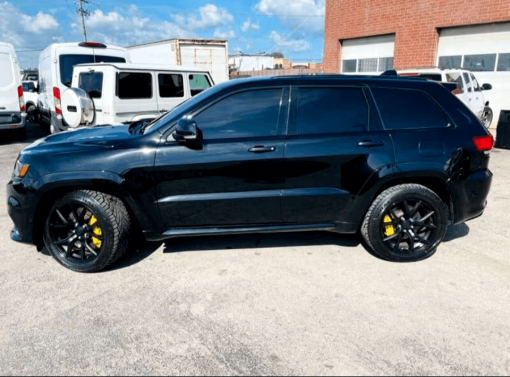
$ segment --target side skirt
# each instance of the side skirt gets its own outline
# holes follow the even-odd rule
[[[335,223],[306,224],[293,224],[275,225],[232,227],[214,227],[192,228],[175,228],[167,230],[162,233],[144,232],[147,241],[162,241],[177,237],[202,236],[239,234],[262,233],[278,233],[293,232],[316,231],[326,231],[349,234],[355,233],[358,229],[358,224],[348,223]]]

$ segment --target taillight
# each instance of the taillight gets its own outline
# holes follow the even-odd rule
[[[462,93],[462,91],[458,88],[454,90],[451,92],[455,95],[458,95]]]
[[[20,110],[21,112],[25,112],[26,111],[24,97],[23,87],[21,86],[19,86],[18,89],[18,94]]]
[[[478,136],[473,138],[474,143],[478,151],[489,151],[493,148],[494,142],[494,138],[491,134],[486,136]]]
[[[56,114],[62,114],[61,104],[61,100],[60,89],[56,87],[54,87],[53,90],[54,99],[55,109]]]

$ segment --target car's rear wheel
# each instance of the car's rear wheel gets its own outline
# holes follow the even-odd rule
[[[45,224],[44,241],[47,248],[54,258],[62,265],[74,271],[81,272],[97,272],[116,262],[128,248],[130,223],[128,212],[121,200],[113,196],[95,191],[83,190],[66,194],[55,202],[50,211]]]
[[[372,204],[364,219],[361,232],[366,242],[375,254],[386,260],[400,262],[406,262],[423,260],[433,255],[444,237],[447,229],[448,215],[447,207],[443,202],[434,192],[423,186],[415,184],[405,184],[392,187],[381,193]]]

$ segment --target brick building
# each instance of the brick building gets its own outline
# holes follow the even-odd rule
[[[437,53],[441,35],[462,26],[485,25],[510,21],[510,0],[505,0],[326,0],[324,59],[324,69],[329,72],[342,72],[342,46],[351,49],[357,44],[370,43],[378,46],[378,38],[359,40],[364,37],[378,37],[381,44],[386,44],[389,50],[393,47],[393,53],[383,53],[383,58],[393,58],[393,66],[399,69],[422,66],[435,66],[437,62]],[[504,24],[501,28],[510,31]]]

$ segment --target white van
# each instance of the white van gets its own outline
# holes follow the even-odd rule
[[[73,128],[84,126],[127,123],[143,120],[153,119],[171,110],[181,103],[204,90],[214,85],[210,72],[198,68],[179,66],[170,67],[166,65],[117,63],[99,63],[97,64],[82,64],[74,67],[71,89],[67,90],[63,93],[62,106],[66,122]],[[93,103],[93,109],[86,110],[86,103]],[[88,96],[78,92],[77,88],[83,90]],[[88,118],[86,113],[93,113],[93,118]]]
[[[41,52],[39,59],[39,88],[38,107],[41,121],[49,126],[52,133],[64,131],[68,129],[68,125],[62,120],[61,96],[65,89],[71,86],[73,70],[73,67],[78,64],[101,62],[120,62],[124,63],[129,61],[129,54],[127,49],[121,47],[111,46],[93,42],[84,42],[80,43],[63,43],[53,44]]]
[[[24,139],[26,136],[26,111],[20,75],[20,69],[14,47],[10,44],[0,42],[0,130],[13,129],[19,130],[19,137]]]

